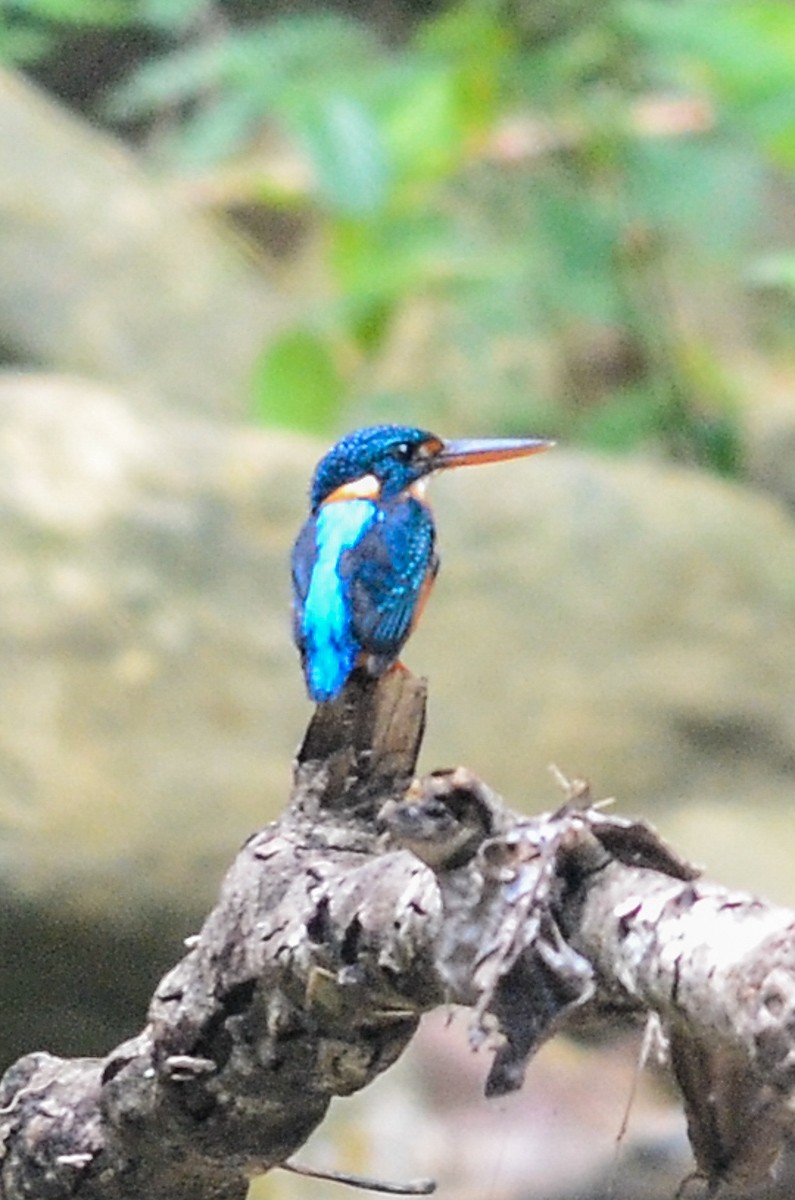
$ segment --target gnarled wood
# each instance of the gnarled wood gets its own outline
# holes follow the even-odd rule
[[[0,1198],[58,1200],[78,1194],[87,1200],[244,1200],[249,1176],[285,1162],[322,1120],[331,1098],[355,1092],[396,1060],[411,1039],[421,1013],[447,999],[473,1007],[472,1041],[497,1034],[497,1051],[485,1086],[489,1095],[520,1087],[527,1061],[539,1044],[586,1006],[593,1014],[658,1012],[672,1033],[674,1070],[683,1090],[697,1166],[712,1187],[724,1182],[747,1187],[764,1176],[793,1127],[791,1099],[795,1082],[795,916],[702,882],[646,825],[605,815],[591,806],[587,789],[576,785],[559,811],[529,820],[509,811],[485,785],[461,768],[411,783],[424,722],[425,686],[397,670],[377,682],[355,676],[339,701],[317,710],[298,755],[291,801],[283,818],[247,840],[225,878],[217,905],[180,963],[158,984],[143,1031],[101,1060],[27,1055],[0,1082]]]

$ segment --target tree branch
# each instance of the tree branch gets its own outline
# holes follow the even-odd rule
[[[610,817],[591,805],[586,787],[573,785],[561,810],[530,820],[509,811],[487,787],[462,768],[412,781],[424,724],[425,686],[398,670],[376,682],[355,676],[339,701],[318,708],[297,757],[291,801],[282,819],[247,840],[225,878],[217,905],[180,963],[158,984],[144,1031],[102,1059],[63,1060],[40,1052],[18,1060],[0,1082],[0,1198],[50,1200],[79,1193],[84,1200],[243,1200],[250,1177],[286,1161],[322,1120],[331,1098],[359,1090],[395,1061],[413,1036],[420,1014],[447,1000],[473,1007],[472,1042],[494,1037],[498,1045],[485,1090],[495,1095],[520,1087],[528,1058],[542,1041],[585,1009],[598,1015],[659,1012],[671,1031],[673,1067],[684,1094],[697,1167],[712,1184],[759,1179],[768,1170],[793,1122],[788,1102],[795,1076],[795,979],[791,914],[705,884],[644,825]],[[764,1115],[764,1136],[751,1126]]]

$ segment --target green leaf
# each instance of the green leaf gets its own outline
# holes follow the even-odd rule
[[[743,440],[739,426],[735,418],[729,415],[718,417],[704,418],[693,422],[691,434],[692,448],[696,461],[723,476],[735,478],[741,474],[745,459]]]
[[[412,71],[403,71],[394,92],[392,103],[384,118],[384,132],[397,176],[401,183],[436,179],[449,173],[462,158],[467,130],[459,92],[459,80],[456,72],[447,67],[434,66]]]
[[[218,163],[255,136],[262,123],[261,115],[252,104],[249,92],[235,90],[222,92],[210,99],[184,118],[178,133],[170,145],[166,145],[166,156],[181,167],[198,168]]]
[[[113,26],[131,23],[130,5],[121,0],[11,0],[5,6],[8,15],[13,19],[31,19],[67,25]]]
[[[387,197],[391,173],[382,136],[370,112],[358,101],[347,95],[335,94],[302,106],[300,110],[292,114],[292,125],[308,152],[319,192],[329,205],[339,213],[351,216],[361,216],[375,212],[383,205]]]
[[[114,93],[112,102],[116,110],[134,114],[154,112],[165,103],[181,102],[205,94],[209,90],[244,93],[244,100],[263,116],[285,110],[309,97],[316,97],[358,79],[377,58],[377,43],[362,24],[330,14],[289,17],[231,32],[216,40],[183,45],[168,55],[145,61]]]
[[[344,393],[344,384],[335,362],[330,346],[314,332],[306,329],[294,329],[283,334],[269,344],[256,365],[252,382],[255,416],[263,423],[311,433],[328,433],[333,427]]]
[[[760,258],[749,271],[747,277],[752,286],[763,288],[778,288],[795,295],[795,254],[784,252]]]
[[[217,88],[225,82],[225,76],[234,66],[236,46],[227,41],[219,44],[188,46],[164,57],[146,60],[119,86],[115,88],[106,105],[107,110],[112,117],[127,117],[153,114],[165,107],[191,99],[209,88]]]
[[[504,51],[512,45],[514,38],[510,28],[510,22],[506,20],[504,0],[463,0],[458,3],[445,7],[419,27],[414,37],[416,45],[423,51],[442,56],[449,61],[460,61],[464,59],[483,59],[495,50]]]
[[[0,63],[23,64],[35,61],[46,54],[51,48],[53,44],[53,38],[47,33],[42,30],[26,27],[10,29],[0,24]]]
[[[353,304],[361,299],[369,303],[375,300],[392,302],[409,293],[413,288],[429,282],[433,276],[433,263],[437,260],[445,227],[438,215],[422,210],[402,217],[389,213],[371,221],[337,220],[330,229],[329,250],[330,263],[346,299]]]
[[[628,0],[620,8],[622,20],[658,63],[671,62],[684,82],[701,81],[716,87],[726,99],[747,101],[761,98],[791,87],[795,56],[795,8],[782,0],[765,3],[760,0],[730,0],[672,3],[666,0]]]
[[[168,32],[179,32],[187,28],[210,7],[207,0],[138,0],[139,10],[139,18],[143,23]]]

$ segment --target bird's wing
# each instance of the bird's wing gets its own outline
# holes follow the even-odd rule
[[[293,624],[294,640],[303,654],[305,637],[303,630],[305,605],[312,577],[312,572],[316,556],[316,519],[312,516],[303,526],[294,544],[291,561],[293,590]]]
[[[358,641],[365,652],[390,659],[396,658],[410,631],[425,589],[435,573],[437,564],[434,548],[434,525],[427,507],[412,498],[399,498],[379,506],[378,518],[354,547],[347,551],[341,564],[341,574],[349,579],[353,628]]]

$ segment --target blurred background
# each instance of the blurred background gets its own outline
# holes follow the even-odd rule
[[[376,419],[416,423],[440,434],[553,435],[558,448],[541,459],[445,476],[434,490],[444,569],[406,662],[432,682],[424,769],[464,761],[528,813],[560,802],[547,764],[590,778],[624,813],[645,815],[718,879],[794,903],[795,655],[795,7],[790,0],[338,0],[3,0],[0,4],[0,944],[3,1065],[27,1050],[101,1054],[140,1027],[153,986],[201,920],[239,843],[285,804],[293,752],[310,714],[289,634],[288,558],[314,461],[341,432]],[[633,1086],[635,1043],[551,1044],[531,1066],[524,1092],[509,1103],[482,1100],[487,1061],[466,1049],[466,1018],[431,1018],[407,1058],[362,1097],[339,1104],[304,1159],[394,1177],[436,1174],[442,1200],[669,1195],[689,1164],[682,1118],[662,1079],[644,1073],[623,1145],[614,1145]],[[276,1174],[251,1189],[256,1200],[340,1195],[338,1188]]]

